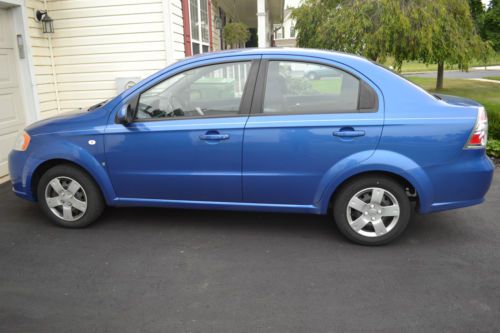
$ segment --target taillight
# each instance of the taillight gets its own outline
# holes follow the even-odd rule
[[[487,142],[488,126],[488,121],[486,112],[483,106],[478,111],[476,122],[473,130],[464,148],[470,149],[479,148],[484,148]]]

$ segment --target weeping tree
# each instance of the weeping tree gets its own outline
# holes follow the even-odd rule
[[[302,6],[293,11],[298,33],[297,42],[299,46],[335,50],[362,55],[375,61],[384,62],[387,56],[393,57],[395,69],[400,70],[404,61],[417,60],[427,64],[438,63],[438,76],[436,88],[441,90],[443,83],[444,65],[456,65],[461,69],[466,70],[473,57],[479,58],[486,57],[490,49],[487,43],[482,42],[475,29],[467,0],[306,0]]]
[[[421,55],[420,59],[426,63],[438,63],[438,68],[436,88],[439,89],[443,88],[444,70],[445,63],[451,66],[457,65],[460,70],[467,70],[470,63],[474,58],[483,59],[487,58],[491,51],[491,48],[488,42],[483,42],[478,34],[467,2],[463,0],[453,0],[441,1],[443,0],[428,4],[435,14],[436,21],[432,26],[432,35],[430,47],[424,48]]]

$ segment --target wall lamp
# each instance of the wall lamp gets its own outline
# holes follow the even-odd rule
[[[35,14],[35,19],[37,22],[41,22],[42,24],[43,33],[53,33],[54,31],[53,23],[53,19],[49,16],[46,10],[37,10]]]

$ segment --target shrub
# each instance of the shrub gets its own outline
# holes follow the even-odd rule
[[[500,140],[490,139],[487,144],[487,154],[492,157],[499,158],[500,158]]]
[[[497,140],[500,140],[500,113],[496,112],[492,112],[488,113],[488,132],[489,138]]]
[[[228,45],[230,45],[233,47],[237,47],[241,46],[248,41],[250,37],[250,33],[247,26],[240,22],[234,22],[226,24],[223,30],[223,37]]]

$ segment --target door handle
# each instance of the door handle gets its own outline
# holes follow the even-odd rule
[[[364,130],[355,130],[351,128],[349,129],[342,128],[341,130],[333,132],[333,135],[339,137],[358,137],[366,135]]]
[[[210,141],[226,140],[230,138],[229,134],[202,134],[204,135],[200,135],[199,138],[201,140],[212,140]]]

